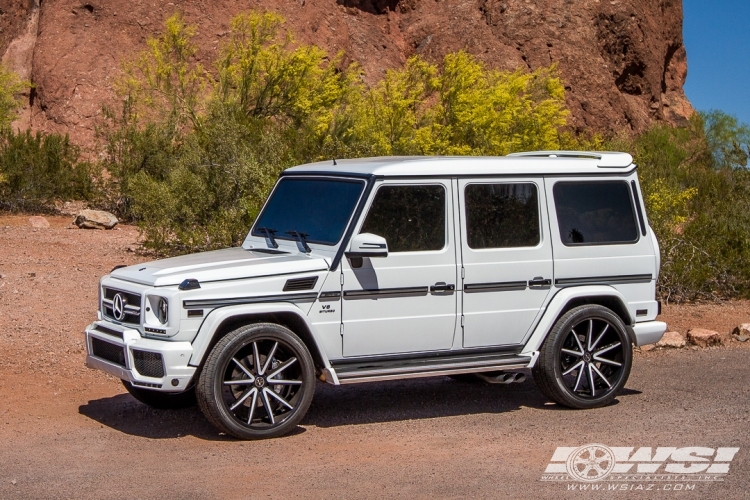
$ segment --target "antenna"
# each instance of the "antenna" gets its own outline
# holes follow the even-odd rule
[[[336,166],[337,164],[335,157],[333,160],[333,165]]]

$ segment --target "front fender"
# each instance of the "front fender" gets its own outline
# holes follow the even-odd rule
[[[274,314],[292,314],[305,324],[316,345],[309,347],[317,349],[324,366],[328,368],[330,364],[324,350],[318,348],[321,344],[316,331],[304,313],[293,304],[284,302],[276,303],[248,304],[222,307],[213,310],[205,319],[192,343],[193,353],[189,362],[190,366],[200,366],[204,359],[220,326],[226,321],[234,317]]]
[[[535,359],[534,355],[537,353],[557,319],[570,301],[583,298],[590,299],[594,302],[596,297],[604,297],[618,300],[622,305],[623,311],[628,311],[627,302],[624,297],[619,291],[612,287],[599,285],[587,286],[564,288],[559,291],[552,299],[548,305],[542,317],[526,343],[521,355],[528,355]],[[630,322],[626,321],[626,326],[632,322],[632,318]]]

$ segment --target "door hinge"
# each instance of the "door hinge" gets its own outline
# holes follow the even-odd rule
[[[465,268],[462,267],[461,270],[461,278],[464,279],[465,279]]]
[[[465,319],[464,315],[461,315],[461,327],[464,327],[464,319]]]
[[[342,285],[343,287],[344,281],[344,275],[342,272],[340,275],[340,285]]]
[[[340,324],[340,334],[343,338],[344,332],[344,324],[342,324],[344,323]]]

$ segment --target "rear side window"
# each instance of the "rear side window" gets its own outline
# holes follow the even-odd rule
[[[606,182],[558,182],[553,189],[561,240],[566,245],[587,245],[632,243],[639,239],[630,190],[626,182],[618,181],[608,181]]]
[[[465,187],[465,202],[468,246],[473,249],[532,247],[540,243],[539,208],[537,186],[532,183],[509,183],[507,184],[470,184]]]
[[[446,193],[443,185],[407,185],[405,186],[383,186],[379,188],[360,232],[373,234],[386,238],[389,252],[405,252],[439,250],[445,247]]]

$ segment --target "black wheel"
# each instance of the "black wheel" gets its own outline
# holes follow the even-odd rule
[[[541,391],[556,403],[573,408],[592,408],[604,406],[612,401],[628,379],[632,362],[632,346],[624,325],[619,317],[609,309],[596,305],[584,305],[575,308],[565,314],[558,320],[541,348],[539,357],[533,369],[534,380]]]
[[[290,330],[279,325],[262,323],[244,326],[228,334],[219,341],[210,353],[202,370],[196,389],[199,405],[206,417],[217,427],[228,434],[241,439],[256,439],[278,437],[294,429],[307,412],[313,396],[316,381],[313,360],[304,343]]]
[[[190,407],[196,404],[196,396],[194,387],[180,393],[166,393],[148,389],[133,386],[129,381],[122,380],[123,385],[132,396],[140,402],[157,409],[178,409]]]

